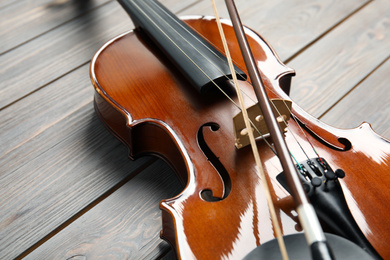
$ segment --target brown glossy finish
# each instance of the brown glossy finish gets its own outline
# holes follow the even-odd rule
[[[96,90],[95,101],[96,110],[99,116],[112,132],[128,146],[132,158],[147,154],[154,154],[163,158],[171,164],[186,187],[178,196],[161,202],[163,221],[162,237],[171,243],[179,258],[216,259],[240,259],[260,244],[275,238],[262,186],[255,169],[253,157],[249,146],[239,150],[235,148],[232,118],[240,111],[220,93],[214,92],[203,96],[195,91],[172,65],[138,32],[129,32],[106,44],[96,55],[91,65],[92,80]],[[367,123],[356,129],[347,131],[333,128],[312,117],[293,103],[293,113],[305,126],[306,133],[320,155],[325,158],[334,170],[341,167],[347,175],[341,182],[350,209],[359,226],[370,242],[383,258],[390,258],[388,243],[390,239],[390,228],[389,209],[386,202],[390,199],[390,144],[371,130]],[[288,89],[290,78],[295,72],[282,64],[268,44],[255,33],[248,31],[254,55],[271,98],[288,98],[281,88]],[[300,231],[292,199],[274,177],[282,171],[279,161],[263,141],[259,141],[258,146],[269,181],[273,198],[283,233],[290,234]],[[199,147],[196,135],[203,125],[210,122],[218,124],[220,128],[216,132],[207,127],[203,128],[204,140],[231,177],[231,193],[225,199],[215,202],[206,202],[199,194],[206,189],[212,190],[214,196],[223,197],[224,187],[220,176]],[[222,48],[215,22],[212,18],[193,17],[185,21],[219,49]],[[311,157],[316,157],[295,122],[289,119],[289,128],[285,135],[290,150],[299,161],[306,160],[292,136],[293,133]],[[231,27],[225,24],[226,34],[235,63],[245,71],[244,65]],[[253,98],[254,94],[248,82],[241,82],[242,89]],[[338,141],[340,137],[347,139],[352,145],[348,147]],[[253,105],[253,101],[246,97],[247,106]]]

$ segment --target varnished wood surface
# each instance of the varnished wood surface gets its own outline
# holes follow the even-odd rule
[[[158,201],[172,196],[180,190],[180,186],[166,165],[149,157],[134,162],[128,161],[126,149],[106,131],[95,116],[92,105],[93,89],[89,79],[88,66],[93,53],[110,38],[132,28],[132,23],[115,1],[89,1],[87,5],[80,7],[76,1],[9,1],[0,1],[0,54],[0,186],[0,259],[9,259],[26,256],[31,259],[106,258],[152,259],[171,255],[167,244],[158,238],[161,223]],[[283,61],[296,70],[297,76],[293,78],[291,96],[300,105],[310,113],[335,126],[345,128],[358,126],[362,121],[370,122],[379,134],[390,137],[389,78],[390,30],[389,1],[371,1],[303,1],[237,1],[244,23],[264,36],[276,50]],[[212,15],[209,1],[181,1],[167,0],[162,2],[179,15],[200,14]]]

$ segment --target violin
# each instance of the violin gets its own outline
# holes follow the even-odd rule
[[[270,132],[264,118],[265,112],[260,109],[251,79],[231,22],[223,19],[222,26],[234,65],[234,71],[229,70],[216,19],[212,17],[193,16],[180,19],[155,0],[119,0],[121,4],[133,20],[136,28],[113,39],[99,49],[92,60],[90,71],[92,83],[95,89],[94,104],[97,115],[110,132],[128,147],[130,158],[135,159],[144,155],[154,155],[163,159],[171,166],[185,187],[176,197],[161,201],[162,219],[161,237],[170,243],[178,259],[241,259],[277,237],[262,182],[248,140],[251,130],[256,134],[256,146],[261,160],[280,231],[289,240],[298,241],[294,235],[302,233],[302,224],[296,213],[296,199],[291,196],[292,191],[275,147],[275,138]],[[368,124],[362,124],[358,129],[346,130],[334,128],[312,117],[292,101],[288,96],[294,71],[282,63],[273,49],[262,37],[252,30],[244,28],[246,35],[275,117],[294,164],[295,171],[325,230],[345,239],[368,255],[370,259],[390,258],[390,222],[386,202],[390,196],[389,186],[390,142],[373,132]],[[239,78],[239,84],[252,126],[249,130],[242,122],[242,109],[237,105],[238,95],[232,83],[234,77]]]

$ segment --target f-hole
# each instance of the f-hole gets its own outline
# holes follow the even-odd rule
[[[220,201],[226,198],[229,194],[231,190],[231,180],[229,175],[222,163],[220,162],[218,157],[214,154],[208,146],[204,139],[203,132],[203,127],[209,127],[212,131],[216,131],[219,129],[219,125],[215,123],[206,123],[200,127],[197,134],[197,138],[198,144],[201,149],[208,160],[213,166],[221,177],[221,181],[223,182],[224,192],[222,197],[213,197],[213,191],[209,189],[204,190],[201,192],[201,196],[205,201],[212,202]]]

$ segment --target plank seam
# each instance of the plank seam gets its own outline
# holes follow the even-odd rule
[[[347,20],[360,11],[364,8],[369,4],[373,2],[373,0],[370,0],[364,4],[342,19],[327,30],[324,32],[307,44],[300,49],[294,54],[285,60],[284,61],[284,62],[286,65],[293,60],[302,53],[304,52],[313,45],[319,41],[332,31],[338,27],[341,24]]]
[[[85,15],[96,10],[97,9],[102,7],[113,1],[114,0],[108,0],[107,2],[97,6],[89,10],[62,23],[52,28],[33,37],[21,43],[16,45],[5,51],[1,53],[0,52],[0,56],[12,51],[22,46],[23,45],[28,43],[42,36],[63,26],[68,23],[72,22],[72,21],[80,18],[80,17]]]
[[[67,227],[79,218],[91,210],[101,202],[112,194],[119,189],[129,181],[157,161],[158,159],[152,156],[151,159],[145,163],[140,166],[125,178],[109,189],[90,203],[88,204],[78,212],[61,224],[56,228],[55,228],[37,242],[27,249],[22,253],[14,259],[21,259],[25,257],[36,249],[42,245],[51,238]]]
[[[38,132],[32,136],[24,140],[24,141],[17,145],[13,147],[1,155],[0,154],[0,159],[2,158],[11,152],[25,144],[47,130],[48,129],[60,122],[65,118],[74,113],[75,113],[86,106],[89,106],[89,104],[91,100],[89,100],[89,101],[83,104],[78,108],[72,112],[65,115],[52,122],[51,124],[46,127],[41,129],[42,130]],[[22,167],[22,166],[23,165],[19,166]],[[17,170],[16,168],[15,170]],[[92,97],[91,98],[92,100]]]
[[[23,99],[36,92],[51,84],[69,74],[88,64],[91,61],[89,60],[85,62],[84,62],[72,69],[68,71],[54,79],[46,83],[30,92],[29,92],[8,104],[0,108],[0,112],[5,109],[22,100]]]
[[[342,96],[326,110],[317,118],[320,119],[323,117],[338,104],[352,92],[359,86],[369,77],[376,71],[384,64],[388,61],[390,60],[390,56],[389,56],[386,58],[381,62],[372,70],[364,77],[353,87],[347,92]]]

